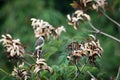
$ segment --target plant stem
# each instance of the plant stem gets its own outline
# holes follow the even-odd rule
[[[102,10],[103,15],[115,24],[120,28],[120,24],[116,21],[110,17],[104,12]]]
[[[117,38],[113,36],[101,31],[95,27],[93,25],[89,20],[89,24],[92,29],[97,33],[101,34],[110,38],[120,43],[120,39]]]
[[[88,62],[88,59],[86,59],[86,61],[82,66],[80,70],[80,73],[82,71]]]
[[[76,61],[75,64],[76,68],[77,66],[77,73],[74,78],[73,80],[75,80],[84,68],[86,65],[88,61],[88,58],[85,63],[82,65],[81,69],[80,70]],[[78,72],[79,72],[79,73],[78,74]]]
[[[98,80],[94,77],[95,76],[91,74],[93,73],[90,73],[88,70],[87,72],[94,80]]]
[[[4,70],[0,68],[0,72],[1,71],[7,75],[10,76],[10,74]]]
[[[76,62],[75,65],[76,67],[78,72],[81,73],[81,72]]]
[[[77,69],[75,76],[73,80],[77,80],[76,79],[81,72],[79,68],[76,60],[75,61],[75,65]]]
[[[118,71],[118,72],[115,80],[118,80],[120,75],[120,65]]]
[[[40,76],[40,72],[38,72],[37,75],[37,80],[41,80]]]

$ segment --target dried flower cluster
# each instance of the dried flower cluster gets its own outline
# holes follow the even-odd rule
[[[67,17],[68,19],[68,24],[73,26],[76,31],[79,24],[79,21],[84,21],[85,20],[90,21],[91,20],[89,15],[85,13],[81,10],[76,10],[78,11],[74,11],[76,12],[72,14],[72,15],[71,17],[68,13]]]
[[[51,74],[53,72],[52,68],[49,66],[47,64],[45,59],[41,58],[42,59],[37,59],[36,64],[34,66],[34,73],[38,73],[43,70],[48,70]]]
[[[21,43],[19,39],[13,39],[10,34],[5,34],[7,35],[2,35],[2,39],[0,39],[0,43],[1,41],[3,45],[6,49],[7,54],[9,58],[18,58],[23,57],[25,52],[24,48]]]
[[[45,38],[49,39],[51,35],[52,36],[53,34],[54,38],[54,39],[58,38],[60,35],[62,31],[66,32],[65,28],[63,27],[65,26],[63,26],[56,28],[49,24],[48,22],[41,20],[33,18],[31,18],[32,24],[30,25],[32,25],[34,30],[35,36],[36,37],[44,36]]]
[[[17,67],[14,67],[13,71],[12,72],[12,76],[13,76],[19,79],[20,80],[26,80],[31,77],[30,72],[29,72],[25,69],[23,69],[24,65],[24,63],[23,63]]]
[[[100,8],[104,10],[104,8],[107,3],[107,1],[105,0],[76,0],[78,1],[74,1],[71,5],[73,8],[81,10],[86,11],[90,9],[93,9],[98,11],[99,7]]]
[[[77,28],[80,22],[86,21],[90,21],[91,19],[89,14],[87,14],[87,10],[89,13],[90,10],[94,10],[98,11],[99,8],[103,10],[104,11],[106,10],[104,8],[107,3],[106,0],[77,0],[79,1],[74,1],[71,5],[72,7],[76,9],[76,10],[72,15],[68,14],[67,16],[68,20],[68,24],[73,26],[76,31],[77,29]]]
[[[99,40],[95,39],[97,38],[92,35],[89,35],[92,39],[89,38],[87,41],[88,42],[83,42],[79,44],[78,42],[73,42],[68,45],[67,49],[72,50],[69,54],[67,58],[72,61],[75,60],[75,61],[79,61],[81,57],[82,58],[84,56],[88,57],[89,58],[89,62],[91,63],[95,63],[95,61],[96,57],[95,59],[96,56],[101,57],[103,51],[99,43]]]
[[[96,10],[97,12],[99,8],[102,8],[103,11],[105,11],[105,5],[107,5],[107,1],[105,0],[94,0],[94,4],[92,4],[92,8]]]

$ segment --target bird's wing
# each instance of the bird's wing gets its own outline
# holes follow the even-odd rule
[[[42,47],[44,44],[44,39],[42,38],[38,38],[36,42],[35,43],[35,48],[37,48],[37,49]]]

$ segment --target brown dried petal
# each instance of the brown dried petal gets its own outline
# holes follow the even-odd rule
[[[73,8],[78,9],[80,6],[76,1],[72,1],[74,2],[70,4]]]

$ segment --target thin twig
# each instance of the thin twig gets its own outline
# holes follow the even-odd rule
[[[87,71],[88,74],[95,80],[97,80],[93,74],[91,72]]]
[[[104,16],[114,23],[115,24],[120,28],[120,24],[116,21],[110,17],[104,12],[102,12]]]
[[[75,65],[77,69],[75,76],[73,80],[77,80],[76,79],[81,72],[75,59]]]
[[[88,62],[88,58],[85,63],[85,65],[84,63],[80,69],[79,68],[77,64],[76,62],[75,65],[77,68],[77,73],[74,78],[73,80],[75,80],[84,68]],[[79,72],[79,73],[78,74],[78,72]]]
[[[10,76],[10,74],[4,70],[0,68],[0,72],[1,71],[7,75]]]
[[[78,72],[81,73],[81,72],[76,62],[75,65],[76,67]]]
[[[79,74],[80,73],[76,72],[75,77],[74,76],[73,80],[76,80]]]
[[[120,43],[120,39],[117,38],[113,36],[101,31],[92,25],[92,24],[89,20],[89,24],[92,29],[96,31],[96,33],[98,33],[108,37]]]
[[[118,79],[120,75],[120,65],[118,71],[118,72],[115,80],[119,80]]]
[[[40,76],[40,72],[38,72],[37,75],[37,80],[41,80]]]
[[[82,71],[87,64],[88,63],[88,59],[86,59],[86,61],[82,66],[80,70],[80,73]]]

